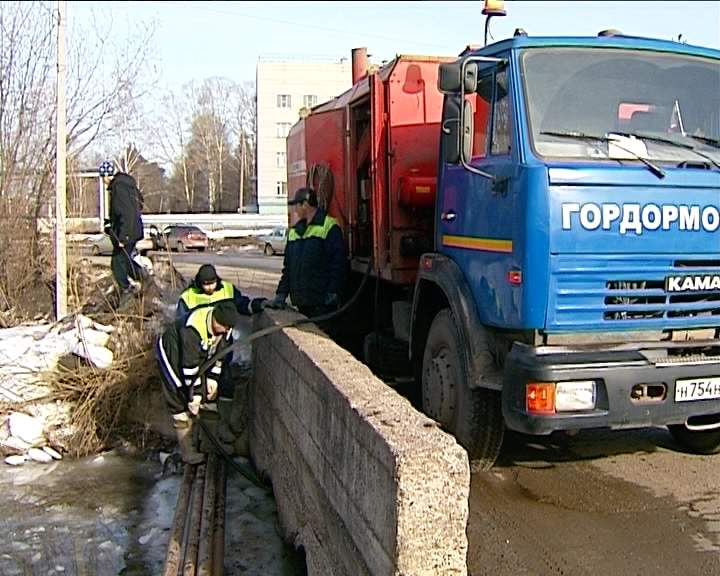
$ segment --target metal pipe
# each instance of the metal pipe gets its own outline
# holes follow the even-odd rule
[[[183,576],[196,576],[196,572],[200,532],[203,494],[203,489],[206,470],[206,464],[198,464],[196,470],[191,503],[189,526],[186,546]]]
[[[368,70],[368,65],[367,48],[363,47],[351,49],[352,84],[354,85],[363,77],[367,76]]]
[[[186,464],[184,467],[184,474],[180,488],[171,530],[169,542],[163,572],[163,576],[176,576],[181,559],[182,543],[184,532],[194,473],[193,466]]]
[[[213,534],[213,576],[223,576],[224,572],[224,538],[225,516],[225,505],[226,475],[225,462],[221,459],[219,462],[216,477],[217,483],[216,494],[215,524]]]
[[[198,576],[212,576],[214,542],[213,533],[215,525],[216,495],[216,476],[218,457],[213,451],[208,456],[207,470],[204,484],[199,545],[198,554],[198,568],[197,572]]]

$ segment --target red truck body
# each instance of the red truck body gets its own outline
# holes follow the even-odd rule
[[[338,97],[317,107],[293,126],[287,139],[288,187],[290,195],[299,187],[309,185],[317,190],[321,202],[342,226],[353,270],[364,271],[370,257],[374,275],[394,284],[412,284],[416,278],[419,254],[432,248],[432,229],[438,157],[442,95],[437,88],[438,64],[454,59],[422,56],[399,56],[372,74],[354,67],[354,86]]]

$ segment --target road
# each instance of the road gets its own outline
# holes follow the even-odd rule
[[[491,472],[473,474],[470,502],[468,569],[471,575],[517,576],[572,575],[686,575],[710,576],[720,573],[720,456],[695,456],[681,453],[665,429],[645,429],[633,431],[587,431],[572,437],[558,435],[548,438],[511,436],[506,443],[500,462]]]
[[[584,575],[643,576],[720,576],[720,456],[699,456],[682,453],[665,429],[646,429],[631,431],[586,431],[573,436],[560,434],[547,437],[507,436],[500,461],[491,472],[473,474],[470,499],[468,570],[471,576],[580,576]],[[193,275],[200,263],[213,262],[220,273],[253,295],[273,295],[283,258],[264,256],[258,252],[225,255],[199,254],[171,255],[176,265],[184,275]]]
[[[283,256],[264,256],[258,248],[247,248],[238,250],[230,249],[222,253],[208,252],[186,252],[182,253],[150,252],[150,254],[156,257],[162,254],[168,254],[176,265],[189,264],[199,265],[208,263],[229,268],[247,268],[269,272],[281,273],[282,268]]]

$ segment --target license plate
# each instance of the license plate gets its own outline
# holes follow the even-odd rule
[[[707,377],[688,380],[677,380],[675,386],[675,401],[678,402],[699,400],[716,399],[720,398],[720,377]]]

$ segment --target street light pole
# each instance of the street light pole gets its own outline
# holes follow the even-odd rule
[[[67,312],[67,272],[66,249],[66,114],[65,91],[65,34],[66,0],[57,0],[57,43],[56,126],[57,141],[56,146],[56,205],[55,209],[56,271],[56,320],[63,318]]]

